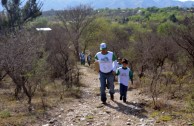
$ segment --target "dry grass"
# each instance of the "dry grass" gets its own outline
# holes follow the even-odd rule
[[[14,86],[8,77],[1,85],[0,92],[0,126],[15,126],[32,125],[38,121],[39,120],[43,119],[47,113],[47,110],[57,106],[60,103],[67,103],[71,102],[76,98],[80,98],[81,94],[81,92],[79,88],[74,87],[71,89],[65,89],[65,87],[60,84],[60,81],[53,83],[46,84],[43,90],[38,89],[35,95],[32,100],[32,111],[30,112],[28,111],[27,96],[26,98],[24,94],[21,95],[21,99],[19,100],[15,100],[14,95]]]

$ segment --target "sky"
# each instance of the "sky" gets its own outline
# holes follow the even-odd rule
[[[180,1],[194,1],[194,0],[177,0]]]
[[[42,1],[44,3],[42,8],[43,10],[47,7],[48,7],[47,5],[49,5],[49,8],[51,7],[51,9],[54,8],[62,8],[59,6],[63,6],[64,5],[59,5],[53,4],[61,1],[67,2],[68,1],[68,3],[75,3],[75,1],[77,2],[78,1],[83,2],[84,0],[36,0],[38,1]],[[183,1],[181,2],[190,1],[194,1],[194,0],[174,0],[177,1]],[[0,6],[0,11],[4,10],[3,9],[1,5]]]

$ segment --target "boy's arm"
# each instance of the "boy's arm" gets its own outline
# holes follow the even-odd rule
[[[130,69],[129,74],[129,76],[132,83],[133,85],[133,73]]]
[[[117,77],[120,73],[118,68],[116,71],[116,72]]]

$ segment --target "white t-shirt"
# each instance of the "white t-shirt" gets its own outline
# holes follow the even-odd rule
[[[112,71],[116,71],[116,58],[113,53],[114,52],[108,51],[107,54],[103,54],[100,52],[97,53],[95,57],[95,59],[98,63],[99,61],[99,67],[101,72],[106,73],[108,73]]]
[[[118,83],[122,83],[123,85],[128,86],[130,78],[130,68],[126,67],[128,68],[125,69],[121,67],[119,67],[116,72],[116,73],[118,76]]]

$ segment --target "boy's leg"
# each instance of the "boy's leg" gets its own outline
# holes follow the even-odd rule
[[[127,92],[128,86],[124,86],[123,84],[123,89],[124,87],[123,92],[123,102],[126,102],[127,96]]]
[[[111,73],[107,75],[107,79],[109,86],[109,91],[111,98],[111,100],[114,100],[114,92],[115,94],[114,85],[114,75]]]
[[[106,91],[106,78],[105,74],[101,73],[99,73],[100,75],[100,79],[99,77],[100,81],[100,88],[101,100],[104,104],[105,103],[107,99],[106,96],[105,89]]]
[[[120,84],[120,100],[124,99],[123,98],[123,86],[124,85]]]

